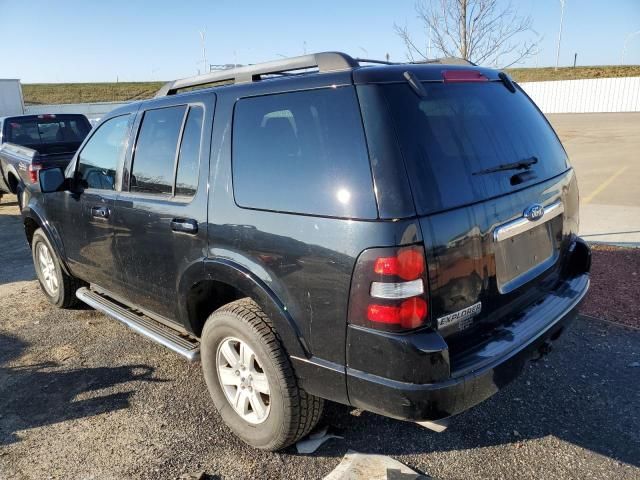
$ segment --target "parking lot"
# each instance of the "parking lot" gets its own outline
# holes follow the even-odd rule
[[[168,351],[129,331],[126,327],[90,309],[63,311],[52,308],[39,291],[15,202],[5,197],[0,208],[0,478],[178,478],[181,474],[204,471],[209,478],[321,478],[335,468],[348,450],[388,455],[433,478],[640,478],[640,330],[589,317],[577,320],[550,355],[530,365],[515,383],[475,409],[454,418],[447,432],[437,434],[415,425],[330,403],[320,424],[343,438],[330,440],[312,455],[298,455],[293,448],[279,454],[251,450],[232,435],[213,408],[197,364],[190,364]],[[640,114],[612,115],[559,115],[550,117],[563,139],[579,176],[583,206],[582,234],[615,234],[616,243],[633,243],[640,230],[640,200],[634,187],[640,182],[639,147]],[[596,208],[612,205],[628,213],[618,219],[602,218]],[[637,280],[628,290],[628,295],[640,296]]]
[[[619,244],[640,244],[640,195],[637,187],[640,183],[640,113],[601,113],[597,114],[562,114],[548,115],[549,119],[560,136],[578,176],[581,197],[580,234],[590,242],[611,242]]]

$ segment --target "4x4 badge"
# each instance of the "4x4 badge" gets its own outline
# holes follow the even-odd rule
[[[477,303],[458,311],[442,317],[438,318],[437,323],[438,328],[443,328],[458,323],[461,329],[467,328],[471,324],[470,319],[480,313],[482,305],[481,301]]]
[[[531,221],[536,221],[540,219],[544,216],[545,210],[543,206],[539,204],[533,204],[525,209],[524,213],[524,217]]]

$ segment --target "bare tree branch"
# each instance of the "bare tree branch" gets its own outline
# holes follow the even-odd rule
[[[514,65],[533,55],[539,42],[538,38],[529,39],[535,32],[532,28],[532,19],[528,16],[520,16],[510,2],[503,4],[496,0],[420,0],[415,7],[417,17],[424,26],[424,30],[431,33],[431,42],[435,51],[446,57],[460,57],[477,64],[497,63],[503,61],[503,68]],[[427,59],[429,53],[418,45],[422,44],[414,40],[406,25],[402,27],[395,24],[394,29],[405,45],[407,57],[410,61]],[[526,36],[530,37],[526,40],[520,40]]]

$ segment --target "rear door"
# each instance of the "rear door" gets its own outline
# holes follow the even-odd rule
[[[421,98],[407,83],[384,86],[385,94],[395,121],[417,211],[425,239],[430,275],[432,317],[450,344],[453,355],[491,335],[493,330],[511,318],[519,307],[536,300],[557,276],[570,234],[577,230],[577,187],[564,150],[545,118],[521,90],[511,91],[500,81],[487,81],[470,82],[424,82],[425,95]],[[540,206],[547,212],[542,218]]]
[[[210,138],[216,95],[209,93],[195,93],[176,97],[169,97],[147,104],[139,111],[135,126],[136,140],[132,156],[125,170],[123,189],[116,201],[115,209],[118,219],[115,228],[115,248],[120,274],[127,286],[126,299],[145,310],[170,320],[178,320],[177,292],[183,271],[202,261],[206,246],[207,197]]]

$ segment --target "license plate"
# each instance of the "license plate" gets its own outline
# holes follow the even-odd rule
[[[557,256],[557,250],[551,228],[553,222],[545,222],[517,235],[498,242],[495,247],[496,273],[498,288],[501,293],[507,293],[534,278],[554,264]]]

